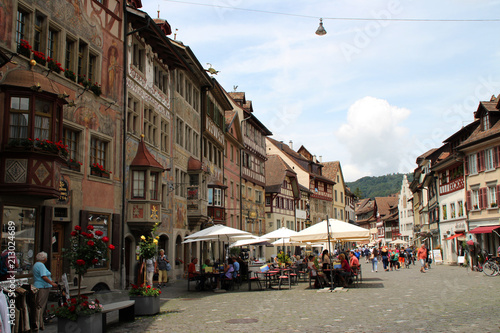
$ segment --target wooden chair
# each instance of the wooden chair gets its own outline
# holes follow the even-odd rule
[[[261,280],[256,272],[252,272],[254,273],[253,275],[255,276],[251,276],[251,275],[250,271],[248,275],[249,281],[249,290],[251,290],[251,283],[255,281],[261,291],[263,289],[262,287]]]
[[[279,284],[278,288],[281,289],[281,286],[285,280],[286,282],[287,280],[289,289],[291,289],[291,280],[290,271],[285,272],[279,273],[278,280],[279,278]]]

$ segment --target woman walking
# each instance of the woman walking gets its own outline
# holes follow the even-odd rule
[[[381,250],[381,254],[384,270],[387,271],[390,269],[388,267],[389,263],[388,257],[389,253],[387,247],[388,246],[384,246]]]

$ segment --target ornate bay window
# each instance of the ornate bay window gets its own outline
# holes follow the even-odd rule
[[[154,157],[147,148],[143,140],[143,136],[141,136],[141,140],[138,146],[137,153],[130,166],[130,198],[128,201],[128,225],[133,229],[143,230],[143,228],[150,228],[156,223],[160,221],[160,215],[162,200],[159,192],[161,188],[161,173],[166,170]]]
[[[28,193],[33,196],[48,198],[57,198],[59,193],[58,189],[59,181],[58,177],[61,166],[69,154],[61,141],[62,125],[63,121],[62,108],[66,101],[60,97],[58,89],[46,76],[36,72],[20,69],[16,69],[9,72],[2,81],[0,94],[6,108],[2,121],[3,126],[2,137],[3,144],[0,148],[0,167],[3,171],[3,175],[0,181],[0,193]]]

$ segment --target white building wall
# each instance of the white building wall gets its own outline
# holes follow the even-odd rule
[[[401,188],[400,193],[398,206],[399,216],[399,231],[402,236],[402,239],[410,241],[409,240],[413,239],[414,221],[412,204],[411,201],[408,201],[413,195],[409,187],[409,185],[406,174],[403,179]]]

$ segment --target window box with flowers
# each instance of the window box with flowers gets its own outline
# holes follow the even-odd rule
[[[90,165],[91,173],[91,175],[109,179],[112,172],[108,170],[105,169],[104,166],[103,166],[98,163],[94,163]]]
[[[61,63],[58,62],[50,57],[47,57],[47,67],[52,71],[59,74],[60,73],[65,70],[61,67]]]
[[[91,84],[89,89],[97,96],[100,96],[102,93],[101,85],[96,82]]]
[[[160,298],[161,290],[145,284],[139,286],[137,285],[131,284],[131,288],[129,291],[129,295],[130,299],[135,301],[134,309],[135,315],[153,315],[159,313],[160,307]]]
[[[28,58],[32,57],[31,56],[31,52],[32,48],[28,41],[22,39],[21,38],[20,43],[17,48],[17,52],[22,55]]]
[[[47,61],[46,58],[45,54],[42,52],[36,51],[32,51],[33,53],[33,59],[39,64],[43,66],[45,66]]]
[[[78,75],[78,84],[82,85],[85,89],[89,89],[92,84],[90,80],[86,78],[86,75]]]
[[[68,168],[71,170],[77,171],[79,172],[81,171],[81,167],[83,164],[82,162],[71,159],[68,159],[67,164]]]
[[[16,139],[10,140],[7,147],[12,149],[13,148],[22,148],[28,150],[41,151],[45,153],[49,153],[59,155],[64,158],[67,158],[69,153],[67,149],[67,145],[64,145],[62,141],[55,142],[48,140],[36,138],[34,139],[29,138],[27,139]]]
[[[64,72],[64,76],[69,79],[73,81],[76,81],[76,74],[72,71],[68,69],[67,68]]]

